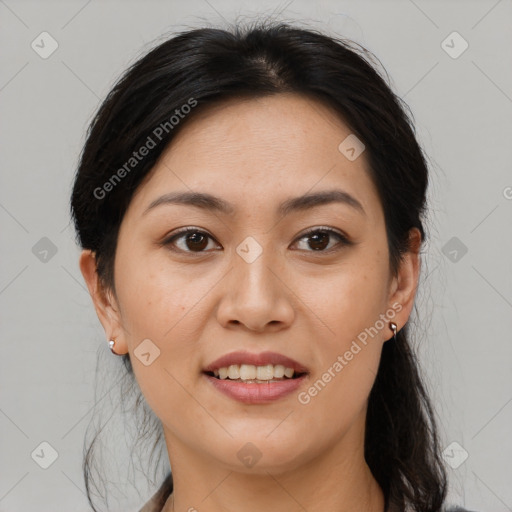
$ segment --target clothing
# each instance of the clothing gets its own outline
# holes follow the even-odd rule
[[[138,512],[161,512],[164,506],[166,501],[172,492],[173,490],[173,484],[172,475],[170,472],[165,479],[161,486],[157,491],[151,498]]]
[[[173,485],[172,474],[169,473],[159,489],[143,507],[138,512],[161,512],[168,498],[173,490]],[[445,508],[444,512],[474,512],[467,509],[452,505]]]

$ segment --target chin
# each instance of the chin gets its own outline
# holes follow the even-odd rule
[[[240,437],[229,440],[227,449],[223,449],[221,453],[211,455],[224,463],[227,469],[241,473],[266,475],[269,473],[274,474],[283,473],[297,468],[303,461],[305,456],[304,452],[305,444],[298,439],[294,440],[280,436],[267,435],[272,429],[263,429],[251,436],[251,430]],[[225,456],[231,453],[234,457]]]

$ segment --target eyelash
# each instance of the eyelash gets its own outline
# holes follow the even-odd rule
[[[294,243],[301,240],[306,237],[319,232],[335,236],[339,242],[333,247],[329,249],[316,251],[310,250],[305,252],[315,253],[329,254],[332,252],[339,250],[344,246],[348,246],[353,245],[353,242],[348,239],[345,235],[340,232],[324,226],[320,226],[311,229],[305,232],[296,239]],[[170,249],[176,252],[181,252],[200,255],[209,251],[192,251],[179,249],[173,246],[174,241],[180,238],[184,238],[185,235],[192,233],[197,233],[208,236],[211,240],[215,240],[208,233],[200,229],[192,227],[186,227],[175,232],[169,237],[164,240],[160,245],[167,246],[171,246]]]

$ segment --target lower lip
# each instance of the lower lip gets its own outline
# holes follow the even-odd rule
[[[262,383],[246,383],[224,379],[219,379],[204,373],[202,374],[221,392],[232,398],[247,404],[259,404],[272,402],[287,396],[301,386],[307,377],[307,373],[297,378],[283,380],[278,382]]]

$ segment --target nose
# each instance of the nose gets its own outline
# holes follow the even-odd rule
[[[288,327],[292,324],[294,316],[293,299],[294,295],[286,280],[285,271],[276,265],[275,259],[271,258],[269,250],[265,251],[256,260],[249,263],[235,254],[232,269],[223,281],[223,288],[219,306],[217,310],[217,317],[220,324],[227,328],[237,325],[245,326],[249,330],[258,332],[275,331]]]

